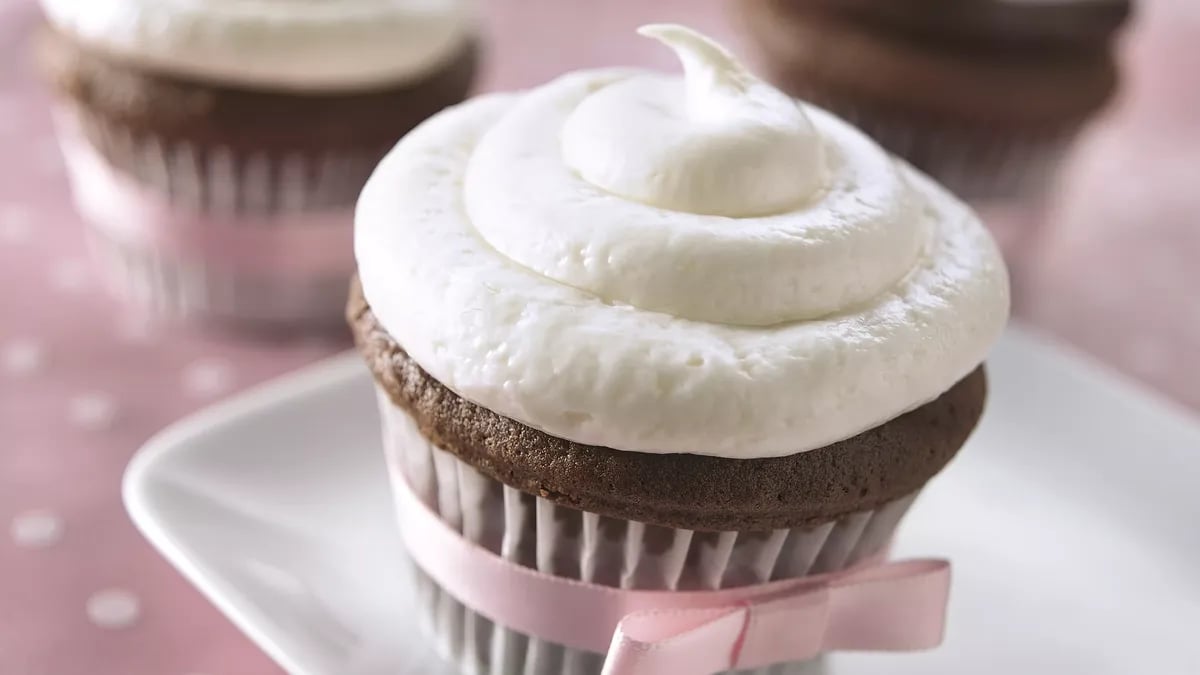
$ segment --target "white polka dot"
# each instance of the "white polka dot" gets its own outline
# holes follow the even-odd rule
[[[231,387],[234,377],[232,365],[228,361],[221,359],[205,359],[190,363],[182,372],[182,384],[185,391],[189,394],[200,397],[211,396],[227,390]]]
[[[28,239],[32,230],[32,216],[28,207],[20,204],[0,205],[0,240],[12,242],[21,242]]]
[[[83,291],[88,287],[90,274],[87,263],[82,260],[69,259],[57,262],[51,268],[50,272],[52,285],[60,291],[71,293]]]
[[[72,397],[69,402],[69,416],[72,423],[82,428],[97,430],[111,427],[117,412],[116,403],[111,396],[103,393],[89,393]]]
[[[13,375],[29,375],[40,369],[44,362],[44,351],[40,344],[30,339],[16,339],[4,344],[0,351],[0,370]]]
[[[96,625],[103,628],[112,629],[126,628],[136,623],[140,615],[140,604],[137,597],[130,592],[122,589],[107,589],[94,594],[87,600],[86,609],[88,618]]]
[[[44,548],[50,546],[59,541],[62,535],[63,525],[61,518],[46,510],[33,510],[19,514],[13,518],[10,528],[10,533],[13,541],[18,547],[27,548]]]

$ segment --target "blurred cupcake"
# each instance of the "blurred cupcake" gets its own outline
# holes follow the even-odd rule
[[[402,517],[410,517],[413,494],[460,536],[498,559],[591,587],[688,591],[737,588],[841,571],[878,562],[917,492],[959,451],[981,415],[986,393],[982,361],[1007,319],[1006,271],[991,237],[967,207],[840,119],[790,98],[748,74],[723,48],[680,26],[643,28],[678,52],[687,78],[631,69],[574,72],[527,92],[478,98],[443,112],[415,129],[384,159],[365,187],[356,212],[355,246],[360,282],[353,287],[347,316],[377,384],[387,455]],[[401,527],[420,566],[420,593],[443,649],[467,672],[599,673],[606,641],[574,647],[517,630],[432,577],[450,568],[455,582],[472,581],[470,567]],[[552,615],[551,621],[601,614],[595,607],[575,606]],[[736,649],[718,669],[757,667]],[[549,612],[530,596],[523,615]]]
[[[1035,199],[1046,191],[1064,149],[1085,122],[1111,98],[1119,82],[1113,40],[1130,15],[1130,0],[923,0],[904,2],[881,0],[740,0],[738,7],[747,31],[760,49],[769,78],[789,93],[818,103],[850,119],[888,148],[938,179],[958,195],[971,201]]]
[[[474,20],[468,0],[358,0],[334,3],[292,0],[204,2],[133,0],[41,0],[47,20],[38,54],[60,102],[57,119],[77,206],[91,227],[94,247],[121,291],[161,314],[261,326],[336,326],[353,266],[351,237],[353,203],[375,164],[405,132],[430,115],[466,97],[478,59]]]

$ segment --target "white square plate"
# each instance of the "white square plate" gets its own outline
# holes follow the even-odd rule
[[[1088,363],[1015,330],[1007,334],[989,361],[992,391],[986,418],[958,459],[926,490],[901,530],[896,555],[948,555],[956,566],[947,644],[934,652],[905,655],[836,654],[829,662],[832,673],[945,674],[1196,675],[1200,665],[1200,426],[1181,412]],[[419,635],[406,585],[405,556],[395,534],[370,377],[354,354],[345,354],[183,420],[148,443],[129,466],[124,497],[133,519],[154,545],[244,631],[289,672],[305,675],[396,675],[449,672]]]

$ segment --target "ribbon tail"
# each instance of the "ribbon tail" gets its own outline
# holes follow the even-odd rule
[[[735,661],[749,616],[749,608],[736,607],[723,609],[639,612],[624,617],[616,628],[601,675],[706,675],[726,670]]]
[[[950,565],[944,560],[910,560],[866,570],[835,585],[831,598],[831,617],[823,648],[827,650],[911,651],[935,648],[943,641],[950,585]]]
[[[603,671],[604,675],[703,675],[738,668],[748,668],[807,659],[823,652],[837,650],[904,651],[932,648],[942,642],[950,579],[948,562],[937,560],[913,560],[860,570],[828,584],[824,579],[814,585],[801,585],[783,593],[741,602],[724,608],[636,612],[622,618],[614,633]]]

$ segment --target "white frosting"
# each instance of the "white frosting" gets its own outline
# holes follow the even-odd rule
[[[48,20],[59,29],[96,48],[162,70],[224,82],[303,90],[337,90],[403,82],[428,73],[454,55],[474,28],[473,0],[40,0]]]
[[[573,73],[527,93],[480,98],[442,113],[409,134],[381,164],[362,193],[356,216],[356,254],[365,294],[380,322],[425,370],[461,396],[558,437],[626,450],[710,454],[738,458],[776,456],[813,449],[868,429],[940,395],[980,363],[1008,317],[1008,278],[996,246],[973,212],[926,177],[893,159],[861,133],[823,110],[791,101],[750,76],[719,47],[681,27],[647,28],[682,54],[688,81],[632,69]]]
[[[723,48],[682,27],[654,25],[638,31],[676,47],[686,72],[686,80],[648,73],[619,80],[581,99],[562,122],[561,140],[564,163],[592,185],[643,204],[687,212],[738,217],[787,212],[812,197],[825,182],[825,160],[820,138],[805,113],[782,93],[750,75]]]

